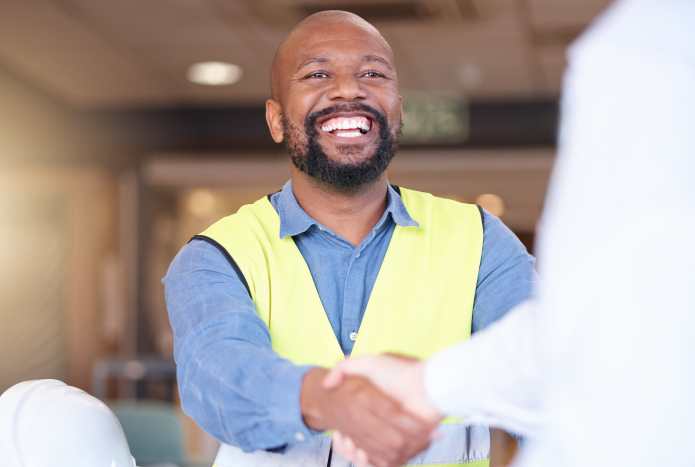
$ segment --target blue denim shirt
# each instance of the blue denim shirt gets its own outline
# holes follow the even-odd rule
[[[268,328],[258,316],[253,301],[226,259],[215,247],[203,241],[192,241],[179,252],[164,279],[167,305],[174,333],[179,389],[184,411],[206,431],[225,443],[240,446],[245,452],[261,449],[281,451],[298,442],[308,442],[314,433],[304,425],[299,405],[302,378],[311,367],[295,365],[273,352]],[[280,215],[280,237],[292,236],[308,266],[330,323],[345,354],[351,353],[354,342],[350,335],[358,332],[373,287],[396,225],[406,228],[419,228],[418,220],[411,218],[397,192],[389,186],[386,211],[369,235],[356,247],[313,219],[298,205],[289,181],[270,201]],[[537,277],[534,259],[510,230],[496,217],[484,211],[484,241],[473,312],[472,331],[476,332],[498,319],[519,303],[531,297]]]

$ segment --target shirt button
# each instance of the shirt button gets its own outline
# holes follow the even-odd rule
[[[359,258],[360,257],[360,253],[357,253],[356,257]]]
[[[300,442],[304,442],[306,438],[305,437],[301,432],[296,432],[295,435],[295,439]]]
[[[350,340],[355,341],[357,337],[357,333],[355,332],[351,332],[349,336]]]

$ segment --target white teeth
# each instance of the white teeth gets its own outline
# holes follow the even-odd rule
[[[350,132],[341,132],[337,134],[337,136],[346,137],[356,137],[361,135],[361,132],[359,131],[352,131]]]
[[[366,122],[362,119],[358,120],[352,119],[354,120],[339,120],[329,124],[321,127],[322,131],[331,132],[337,130],[360,129],[368,133],[371,127],[371,122]],[[353,136],[354,131],[349,134]]]

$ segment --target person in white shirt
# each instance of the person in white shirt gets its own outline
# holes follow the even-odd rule
[[[564,84],[559,152],[538,234],[539,269],[545,285],[537,302],[525,302],[500,321],[463,343],[438,352],[427,363],[384,356],[371,356],[346,360],[330,374],[324,384],[335,387],[344,373],[366,375],[383,390],[399,398],[409,410],[434,420],[446,414],[499,427],[527,436],[529,446],[516,462],[520,466],[695,466],[695,308],[695,0],[623,0],[611,6],[570,48]],[[368,457],[339,433],[334,439],[334,449],[360,465],[368,465]]]

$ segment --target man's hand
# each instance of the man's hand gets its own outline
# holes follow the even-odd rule
[[[444,417],[427,398],[424,385],[424,372],[425,362],[405,356],[392,354],[382,354],[349,358],[337,364],[329,373],[324,381],[324,387],[329,388],[338,387],[347,375],[361,376],[367,378],[382,391],[400,402],[407,411],[435,424]]]
[[[339,382],[329,388],[324,386],[323,382],[329,371],[317,368],[308,372],[304,378],[301,392],[300,405],[306,426],[315,430],[331,429],[338,432],[361,449],[360,465],[371,465],[377,467],[394,467],[402,465],[429,445],[437,423],[430,420],[423,420],[404,410],[400,403],[385,395],[364,377],[341,374]]]
[[[424,387],[423,377],[424,363],[418,360],[398,355],[381,355],[350,358],[339,363],[325,378],[323,383],[326,388],[337,388],[342,387],[349,375],[366,377],[380,389],[401,402],[402,406],[405,410],[434,425],[443,418],[427,398]],[[368,467],[372,465],[380,465],[367,448],[358,441],[354,439],[346,432],[334,431],[333,438],[333,449],[349,461],[361,467]],[[438,438],[439,434],[436,430],[432,432],[432,439]],[[407,460],[419,451],[408,454]],[[396,463],[389,466],[402,465],[402,463]]]

